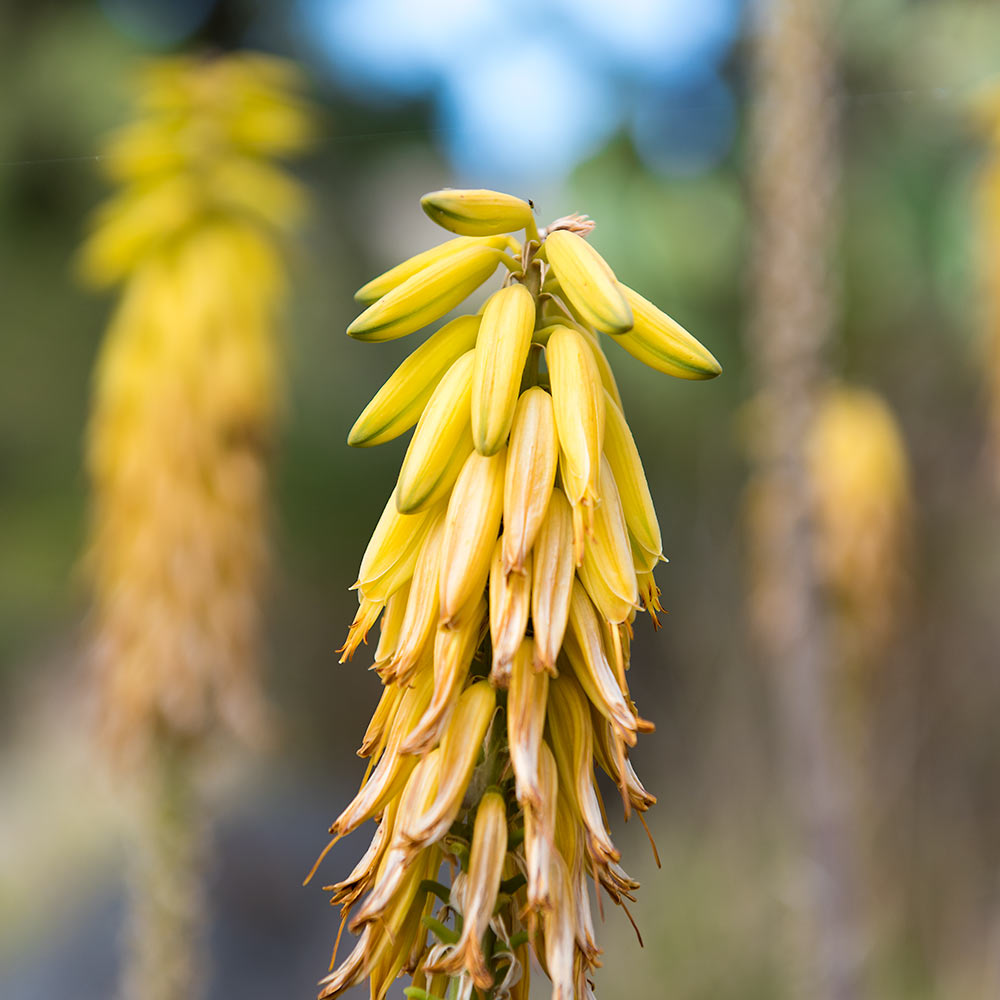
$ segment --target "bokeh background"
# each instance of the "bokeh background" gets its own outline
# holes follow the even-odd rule
[[[533,199],[542,222],[578,210],[597,220],[593,242],[623,278],[690,328],[724,364],[724,377],[705,384],[672,381],[609,348],[657,506],[670,563],[657,571],[668,616],[660,633],[641,623],[634,646],[633,695],[658,728],[635,752],[636,767],[660,801],[649,817],[664,865],[657,871],[641,828],[612,821],[628,869],[644,882],[636,913],[645,949],[619,911],[606,914],[600,996],[765,1000],[796,996],[783,937],[774,930],[788,914],[787,835],[778,805],[778,746],[766,675],[749,642],[744,528],[747,404],[752,391],[744,340],[750,241],[748,199],[749,19],[743,0],[550,0],[544,3],[380,0],[9,2],[0,5],[0,857],[0,997],[27,1000],[71,992],[81,1000],[113,995],[122,937],[122,834],[115,787],[94,748],[83,647],[87,598],[78,567],[88,516],[81,452],[92,363],[112,302],[79,289],[70,266],[90,212],[106,192],[97,157],[102,137],[126,116],[133,70],[144,57],[179,50],[258,48],[295,59],[307,75],[319,117],[317,146],[296,168],[314,205],[292,266],[292,304],[286,326],[286,414],[275,478],[272,523],[276,560],[267,606],[266,682],[280,725],[269,749],[212,749],[211,996],[309,997],[326,964],[338,921],[318,886],[347,871],[366,845],[353,837],[335,849],[312,887],[299,886],[363,769],[354,754],[379,687],[362,660],[338,667],[334,653],[356,608],[347,587],[395,475],[405,442],[354,452],[345,443],[353,419],[410,345],[363,345],[345,337],[355,287],[441,237],[417,205],[422,192],[449,185],[497,187]],[[909,455],[915,514],[908,600],[889,650],[854,687],[867,705],[852,774],[864,806],[854,822],[862,856],[866,959],[874,998],[985,998],[1000,986],[1000,508],[989,470],[985,368],[989,364],[977,267],[980,216],[975,185],[987,148],[970,115],[977,94],[1000,68],[1000,9],[984,0],[847,0],[832,6],[842,82],[842,235],[835,260],[839,308],[833,369],[880,392],[895,411]]]

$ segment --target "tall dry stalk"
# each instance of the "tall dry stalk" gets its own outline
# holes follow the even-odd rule
[[[794,995],[824,1000],[850,1000],[861,995],[861,931],[852,833],[849,764],[834,712],[830,622],[821,592],[816,530],[808,466],[809,437],[825,378],[825,356],[836,313],[830,254],[836,238],[838,158],[836,76],[825,0],[769,0],[759,4],[756,43],[756,84],[753,114],[754,166],[752,183],[755,214],[752,281],[754,302],[749,332],[758,398],[757,479],[769,500],[765,515],[755,519],[756,615],[781,729],[785,792],[795,823],[793,915],[801,935],[799,979]]]

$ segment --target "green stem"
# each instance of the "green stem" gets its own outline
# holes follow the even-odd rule
[[[498,260],[513,274],[521,274],[523,269],[521,261],[502,251],[498,251]]]
[[[163,738],[151,749],[146,764],[134,783],[136,793],[132,802],[133,837],[128,880],[129,908],[128,933],[121,987],[121,1000],[196,1000],[204,994],[204,963],[200,938],[205,910],[203,871],[206,840],[190,753]]]

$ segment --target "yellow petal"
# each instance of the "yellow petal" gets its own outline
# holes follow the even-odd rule
[[[536,656],[539,666],[553,673],[567,625],[574,575],[573,552],[573,521],[570,507],[561,490],[555,487],[534,546],[531,616],[534,632]]]
[[[414,514],[399,514],[395,489],[385,506],[364,554],[359,568],[356,586],[362,586],[375,580],[387,572],[414,547],[418,547],[428,526],[430,511],[424,510]]]
[[[482,742],[496,706],[494,690],[485,682],[474,682],[462,695],[445,731],[440,747],[441,753],[440,779],[433,803],[411,829],[411,836],[423,842],[436,842],[448,831],[458,813],[476,762],[482,748]]]
[[[506,808],[502,795],[495,791],[487,791],[483,796],[476,811],[470,855],[469,869],[463,900],[463,925],[459,940],[445,958],[434,963],[432,969],[456,976],[463,972],[469,975],[477,986],[484,990],[493,985],[493,977],[482,950],[481,941],[492,919],[500,884],[507,847],[507,831]]]
[[[492,456],[486,457],[474,452],[467,458],[450,496],[442,546],[440,585],[440,620],[446,627],[470,598],[484,590],[502,516],[504,477],[507,449],[503,449]]]
[[[399,684],[408,683],[427,645],[431,641],[438,618],[438,588],[440,565],[441,542],[443,537],[445,511],[441,510],[427,534],[417,558],[396,646],[382,680],[392,680]]]
[[[507,702],[508,739],[511,761],[515,775],[517,800],[523,805],[530,803],[536,808],[541,808],[543,801],[539,775],[539,754],[545,723],[549,674],[534,670],[535,651],[533,640],[527,638],[522,641],[512,663]]]
[[[397,508],[402,512],[411,513],[422,510],[448,494],[472,446],[470,422],[470,393],[474,352],[470,350],[453,363],[432,394],[419,420],[403,460],[396,489]]]
[[[507,687],[511,662],[521,646],[526,631],[530,609],[531,585],[531,569],[530,554],[520,573],[506,573],[503,568],[503,542],[502,537],[496,543],[490,568],[489,583],[489,609],[492,652],[492,665],[490,680],[495,687]]]
[[[433,674],[434,694],[418,724],[401,745],[401,753],[423,754],[438,743],[456,705],[484,630],[487,614],[485,600],[480,594],[452,620],[451,627],[438,626],[435,636],[433,654]]]
[[[605,411],[605,394],[593,354],[583,336],[577,331],[565,326],[557,326],[550,336],[546,349],[555,421],[560,445],[565,489],[571,505],[596,502],[599,491],[600,458],[604,439]]]
[[[532,387],[525,391],[518,401],[511,430],[504,486],[504,534],[503,563],[505,573],[521,572],[542,523],[552,492],[558,460],[558,443],[551,396],[542,388]]]
[[[518,398],[524,364],[530,347],[535,318],[535,304],[533,296],[523,284],[513,283],[490,296],[483,313],[475,348],[475,364],[472,378],[471,415],[474,444],[479,454],[492,455],[506,443]]]

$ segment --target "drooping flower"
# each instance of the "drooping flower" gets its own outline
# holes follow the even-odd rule
[[[329,887],[348,927],[361,935],[349,956],[322,983],[321,998],[331,998],[369,977],[373,997],[380,1000],[398,974],[412,975],[411,998],[472,997],[528,997],[529,958],[534,955],[553,982],[553,996],[566,1000],[589,995],[588,975],[599,963],[588,886],[624,906],[639,885],[620,868],[595,777],[595,763],[619,788],[626,814],[646,811],[654,801],[633,771],[627,751],[652,725],[639,716],[625,681],[636,611],[659,609],[652,570],[662,557],[660,533],[644,473],[599,332],[659,370],[690,379],[710,379],[722,370],[710,353],[676,323],[622,284],[585,238],[594,225],[573,215],[538,231],[528,202],[497,192],[447,190],[425,196],[422,204],[431,218],[458,236],[365,284],[356,297],[368,306],[347,331],[360,339],[381,340],[406,335],[444,316],[504,265],[507,277],[479,312],[447,323],[404,361],[353,426],[350,444],[380,444],[416,425],[394,489],[364,555],[358,577],[359,609],[342,652],[349,659],[381,614],[381,635],[373,663],[385,689],[360,751],[371,760],[363,787],[330,829],[337,839],[373,818],[378,824],[370,848],[348,879]]]

